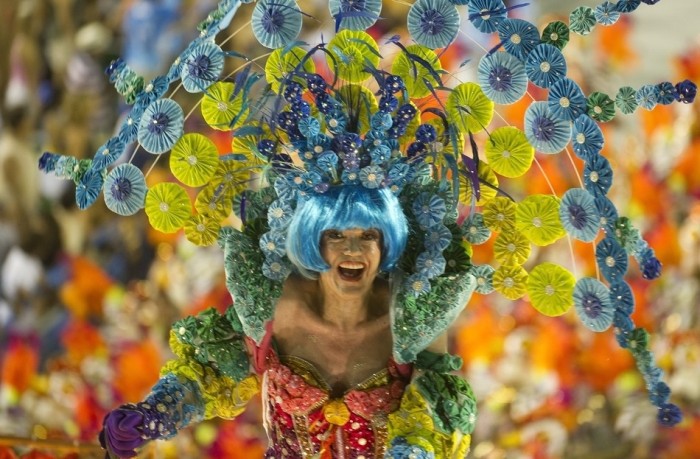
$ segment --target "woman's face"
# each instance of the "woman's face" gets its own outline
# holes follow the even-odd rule
[[[367,291],[372,285],[378,272],[381,259],[382,237],[380,230],[372,228],[368,229],[352,228],[344,230],[329,229],[323,232],[321,239],[321,254],[330,267],[327,271],[320,273],[320,279],[326,285],[335,289],[340,293],[362,293]]]

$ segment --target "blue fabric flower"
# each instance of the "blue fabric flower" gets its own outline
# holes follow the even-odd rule
[[[392,440],[389,448],[386,452],[385,458],[390,459],[405,459],[409,458],[414,459],[435,459],[435,454],[432,452],[428,452],[419,446],[408,443],[404,437],[397,437]]]
[[[607,330],[613,323],[615,308],[610,300],[609,290],[601,282],[593,278],[585,277],[578,280],[575,286],[573,295],[575,308],[579,318],[586,327],[596,332],[601,332]]]
[[[638,107],[638,103],[636,97],[636,91],[634,88],[627,86],[620,88],[615,98],[615,104],[618,109],[624,114],[630,114],[634,112]]]
[[[697,92],[697,85],[693,82],[687,79],[676,84],[676,92],[678,101],[686,104],[694,102]]]
[[[457,35],[459,28],[460,17],[456,6],[448,0],[417,0],[411,7],[407,16],[407,28],[413,39],[419,44],[432,49],[442,48],[448,45],[454,40]]]
[[[154,101],[162,97],[169,88],[169,82],[164,76],[157,76],[144,86],[143,90],[137,97],[137,101],[135,105],[137,105],[144,109]]]
[[[672,103],[676,100],[677,96],[677,91],[675,87],[672,83],[668,82],[662,82],[657,85],[657,103],[664,105],[668,105]]]
[[[419,273],[417,273],[407,277],[405,281],[405,288],[411,296],[417,297],[424,293],[428,293],[431,289],[431,285],[429,280],[427,276]]]
[[[391,151],[389,147],[385,145],[381,145],[374,148],[370,151],[370,156],[373,164],[380,165],[386,162],[391,156]]]
[[[534,48],[528,55],[526,61],[526,71],[529,79],[536,85],[543,88],[548,88],[554,83],[564,78],[567,72],[567,66],[566,61],[560,50],[551,44],[541,43]]]
[[[493,285],[493,277],[495,270],[491,265],[485,264],[487,265],[477,265],[473,266],[470,272],[475,277],[476,281],[476,288],[475,290],[479,293],[484,295],[492,293],[495,289]]]
[[[371,120],[371,125],[372,129],[366,137],[366,140],[372,133],[372,136],[377,136],[381,139],[385,138],[384,137],[383,132],[389,129],[393,125],[393,121],[390,113],[380,111],[372,115]]]
[[[447,248],[452,240],[452,234],[446,226],[440,223],[441,224],[434,224],[426,229],[424,247],[430,251],[441,251]]]
[[[572,188],[565,193],[561,200],[559,213],[562,224],[567,232],[577,239],[586,242],[590,242],[594,240],[598,234],[600,217],[597,210],[594,197],[584,189],[578,188]]]
[[[113,137],[100,147],[95,154],[91,165],[91,169],[98,170],[103,170],[115,162],[123,153],[125,149],[125,143],[117,137]]]
[[[587,112],[587,103],[585,95],[577,83],[568,78],[564,78],[553,83],[550,88],[547,102],[554,117],[565,120],[573,121]]]
[[[300,33],[302,25],[302,17],[300,9],[294,0],[261,0],[256,3],[251,20],[253,32],[256,38],[263,46],[273,49],[282,47],[294,41]]]
[[[661,274],[661,263],[655,255],[653,249],[649,248],[641,252],[639,256],[639,262],[643,277],[649,280],[658,278]]]
[[[316,162],[316,166],[325,174],[332,177],[336,178],[339,159],[336,153],[332,151],[324,151],[318,158]]]
[[[384,180],[384,169],[376,165],[371,165],[361,169],[359,173],[359,177],[360,181],[364,187],[371,189],[379,188]]]
[[[137,140],[138,130],[142,116],[145,111],[145,107],[141,107],[137,105],[134,105],[126,116],[119,130],[118,137],[124,144],[129,144],[134,141]]]
[[[410,181],[412,174],[411,167],[407,164],[402,162],[397,162],[392,165],[387,174],[387,177],[389,184],[392,188],[396,187],[398,189],[395,191],[399,191]]]
[[[379,17],[382,5],[381,0],[365,0],[361,1],[345,0],[329,0],[329,7],[332,17],[336,19],[337,28],[341,29],[358,30],[365,30],[374,24]]]
[[[341,178],[342,182],[347,185],[356,185],[360,184],[360,176],[358,171],[345,169],[342,173]]]
[[[660,406],[657,415],[657,422],[662,425],[666,427],[671,427],[679,423],[682,419],[682,413],[680,409],[676,405],[669,403],[665,403]]]
[[[615,8],[615,4],[609,1],[605,1],[597,6],[594,11],[596,21],[601,24],[607,26],[612,25],[617,22],[620,16],[620,12]]]
[[[604,138],[601,130],[596,122],[586,114],[583,114],[574,121],[572,137],[572,145],[574,152],[577,156],[585,161],[589,161],[591,157],[600,153],[604,144]]]
[[[509,19],[501,20],[497,27],[498,34],[505,50],[510,54],[523,61],[525,60],[527,56],[540,42],[540,38],[538,30],[536,26],[529,22],[521,19]]]
[[[446,213],[446,206],[444,200],[438,196],[427,192],[423,192],[415,199],[412,205],[412,211],[418,222],[422,227],[427,228],[434,226],[441,223]]]
[[[268,278],[275,281],[280,281],[284,280],[288,276],[291,271],[290,265],[281,259],[281,258],[273,256],[268,256],[263,264],[262,269],[264,275]]]
[[[671,391],[667,384],[662,381],[659,381],[653,385],[649,395],[651,403],[658,407],[662,406],[667,403],[670,396]]]
[[[127,216],[135,214],[139,209],[143,208],[147,189],[144,175],[139,168],[131,164],[127,163],[116,166],[107,176],[104,182],[103,188],[104,192],[104,199],[107,207],[118,215]]]
[[[599,223],[601,228],[609,235],[615,235],[615,225],[618,218],[617,210],[614,204],[605,196],[597,196],[595,199],[596,208],[597,208],[600,219]]]
[[[601,155],[594,155],[585,163],[584,170],[584,187],[597,198],[606,195],[612,185],[613,177],[612,169],[608,160]]]
[[[658,88],[654,85],[644,85],[637,91],[635,96],[637,104],[647,110],[651,110],[657,105],[658,99]]]
[[[276,231],[271,231],[266,233],[260,238],[259,245],[261,249],[266,256],[276,256],[280,258],[286,255],[286,235],[284,232]]]
[[[606,237],[597,244],[596,249],[596,255],[597,263],[600,268],[603,275],[610,283],[614,282],[621,281],[627,271],[628,265],[628,255],[615,239],[611,237]]]
[[[615,282],[611,283],[610,290],[610,298],[616,310],[618,310],[627,315],[631,315],[634,310],[635,300],[630,286],[623,279]]]
[[[533,102],[528,108],[525,115],[525,127],[524,131],[527,138],[531,145],[538,151],[551,154],[560,152],[564,148],[571,138],[571,129],[569,121],[554,116],[547,102]]]
[[[616,328],[622,331],[621,335],[623,335],[618,338],[618,342],[622,348],[629,348],[629,334],[634,328],[634,323],[629,315],[619,310],[615,310],[613,323]]]
[[[523,62],[510,54],[498,52],[491,54],[487,54],[483,56],[479,63],[477,77],[479,85],[486,96],[498,104],[504,105],[511,104],[521,99],[527,89],[527,76]]]
[[[186,91],[193,93],[198,93],[203,91],[217,81],[224,67],[224,54],[221,48],[211,41],[205,41],[198,44],[189,50],[181,69],[181,75],[182,84]]]
[[[476,29],[483,33],[488,34],[495,32],[499,23],[507,17],[506,8],[502,0],[468,0],[468,18]]]
[[[469,215],[463,222],[461,226],[464,238],[470,243],[475,245],[482,244],[488,240],[491,236],[491,230],[484,224],[483,215],[475,212]]]
[[[311,116],[307,116],[302,118],[298,121],[297,126],[302,135],[308,139],[313,138],[319,134],[321,127],[319,122],[316,118]]]
[[[141,118],[137,134],[138,140],[145,150],[153,154],[161,154],[166,152],[171,149],[183,134],[184,126],[184,114],[181,107],[177,103],[171,99],[161,99],[154,102],[146,109]]]
[[[79,208],[83,210],[92,205],[96,200],[103,186],[103,174],[101,170],[90,169],[82,175],[76,187],[76,202]]]
[[[445,259],[440,251],[424,251],[417,257],[415,265],[416,271],[420,274],[425,276],[430,279],[434,278],[444,273],[446,263]]]
[[[285,175],[281,175],[276,178],[273,185],[276,193],[279,198],[284,201],[288,201],[295,198],[297,193],[298,185],[297,181],[301,182],[301,174],[297,172],[290,172]]]
[[[615,4],[615,9],[621,13],[629,13],[637,9],[641,3],[641,0],[618,0]]]
[[[293,214],[293,211],[290,205],[278,199],[271,204],[268,210],[268,222],[271,229],[280,231],[285,229],[289,223]]]

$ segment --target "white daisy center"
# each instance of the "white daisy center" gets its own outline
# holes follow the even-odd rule
[[[515,44],[520,44],[522,40],[519,34],[514,34],[510,37],[510,41]]]
[[[540,228],[542,225],[542,221],[540,217],[534,217],[532,221],[533,226]]]
[[[549,62],[542,62],[540,65],[540,70],[545,73],[549,72],[551,68],[551,66]]]
[[[159,205],[159,209],[163,212],[168,212],[170,207],[168,203],[164,202],[161,202]]]
[[[605,263],[608,267],[612,267],[611,268],[615,266],[615,259],[611,256],[609,256],[605,258]]]
[[[589,176],[591,181],[595,183],[596,182],[599,180],[599,175],[596,171],[592,171]]]
[[[544,290],[546,295],[550,296],[554,294],[555,292],[555,290],[553,286],[549,285],[547,285]]]
[[[577,143],[582,144],[584,144],[586,140],[585,134],[581,133],[580,133],[576,135],[576,139]]]
[[[561,97],[559,101],[561,107],[566,108],[567,108],[570,106],[570,102],[569,98],[565,97]]]

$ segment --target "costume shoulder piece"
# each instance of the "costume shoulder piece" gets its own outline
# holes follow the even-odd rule
[[[613,329],[620,344],[634,355],[664,425],[680,420],[678,408],[670,404],[662,373],[647,346],[646,331],[636,327],[631,317],[635,305],[626,277],[630,260],[635,260],[644,279],[659,277],[661,264],[633,221],[619,214],[611,196],[615,161],[606,156],[602,126],[617,116],[676,102],[691,103],[697,90],[694,82],[648,82],[638,87],[624,86],[610,96],[582,81],[566,51],[571,34],[586,36],[596,27],[606,27],[639,8],[665,8],[654,0],[622,0],[575,8],[566,20],[538,24],[522,18],[526,3],[506,6],[502,0],[415,0],[390,21],[381,1],[329,1],[327,10],[315,10],[294,0],[256,1],[248,22],[258,45],[238,49],[242,27],[222,37],[242,2],[225,0],[199,25],[200,35],[177,57],[165,74],[146,82],[119,59],[106,70],[110,80],[131,107],[125,121],[89,160],[45,152],[40,161],[41,169],[76,182],[76,203],[84,210],[102,195],[107,207],[121,216],[144,210],[153,228],[165,232],[181,231],[190,242],[201,245],[219,244],[224,249],[228,285],[244,333],[259,342],[292,266],[285,253],[286,232],[294,212],[310,198],[340,187],[362,187],[395,193],[410,226],[409,245],[398,266],[399,292],[393,319],[397,361],[410,361],[456,318],[471,293],[500,295],[510,300],[524,299],[545,316],[576,315],[593,333]],[[576,180],[555,190],[544,165],[569,170]],[[548,247],[571,247],[576,240],[590,243],[584,255],[553,257]],[[165,169],[168,179],[148,182],[145,176],[155,167]],[[183,91],[200,98],[194,107],[182,107]],[[478,49],[487,37],[493,47],[466,54],[467,44]],[[534,191],[529,185],[535,177],[546,185]],[[505,106],[518,103],[524,108],[506,113]],[[195,116],[204,123],[186,123]],[[477,245],[481,256],[471,257]]]

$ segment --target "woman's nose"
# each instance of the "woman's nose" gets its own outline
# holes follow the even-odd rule
[[[358,253],[361,251],[361,247],[360,240],[357,238],[350,237],[346,239],[346,241],[344,249],[345,253]]]

